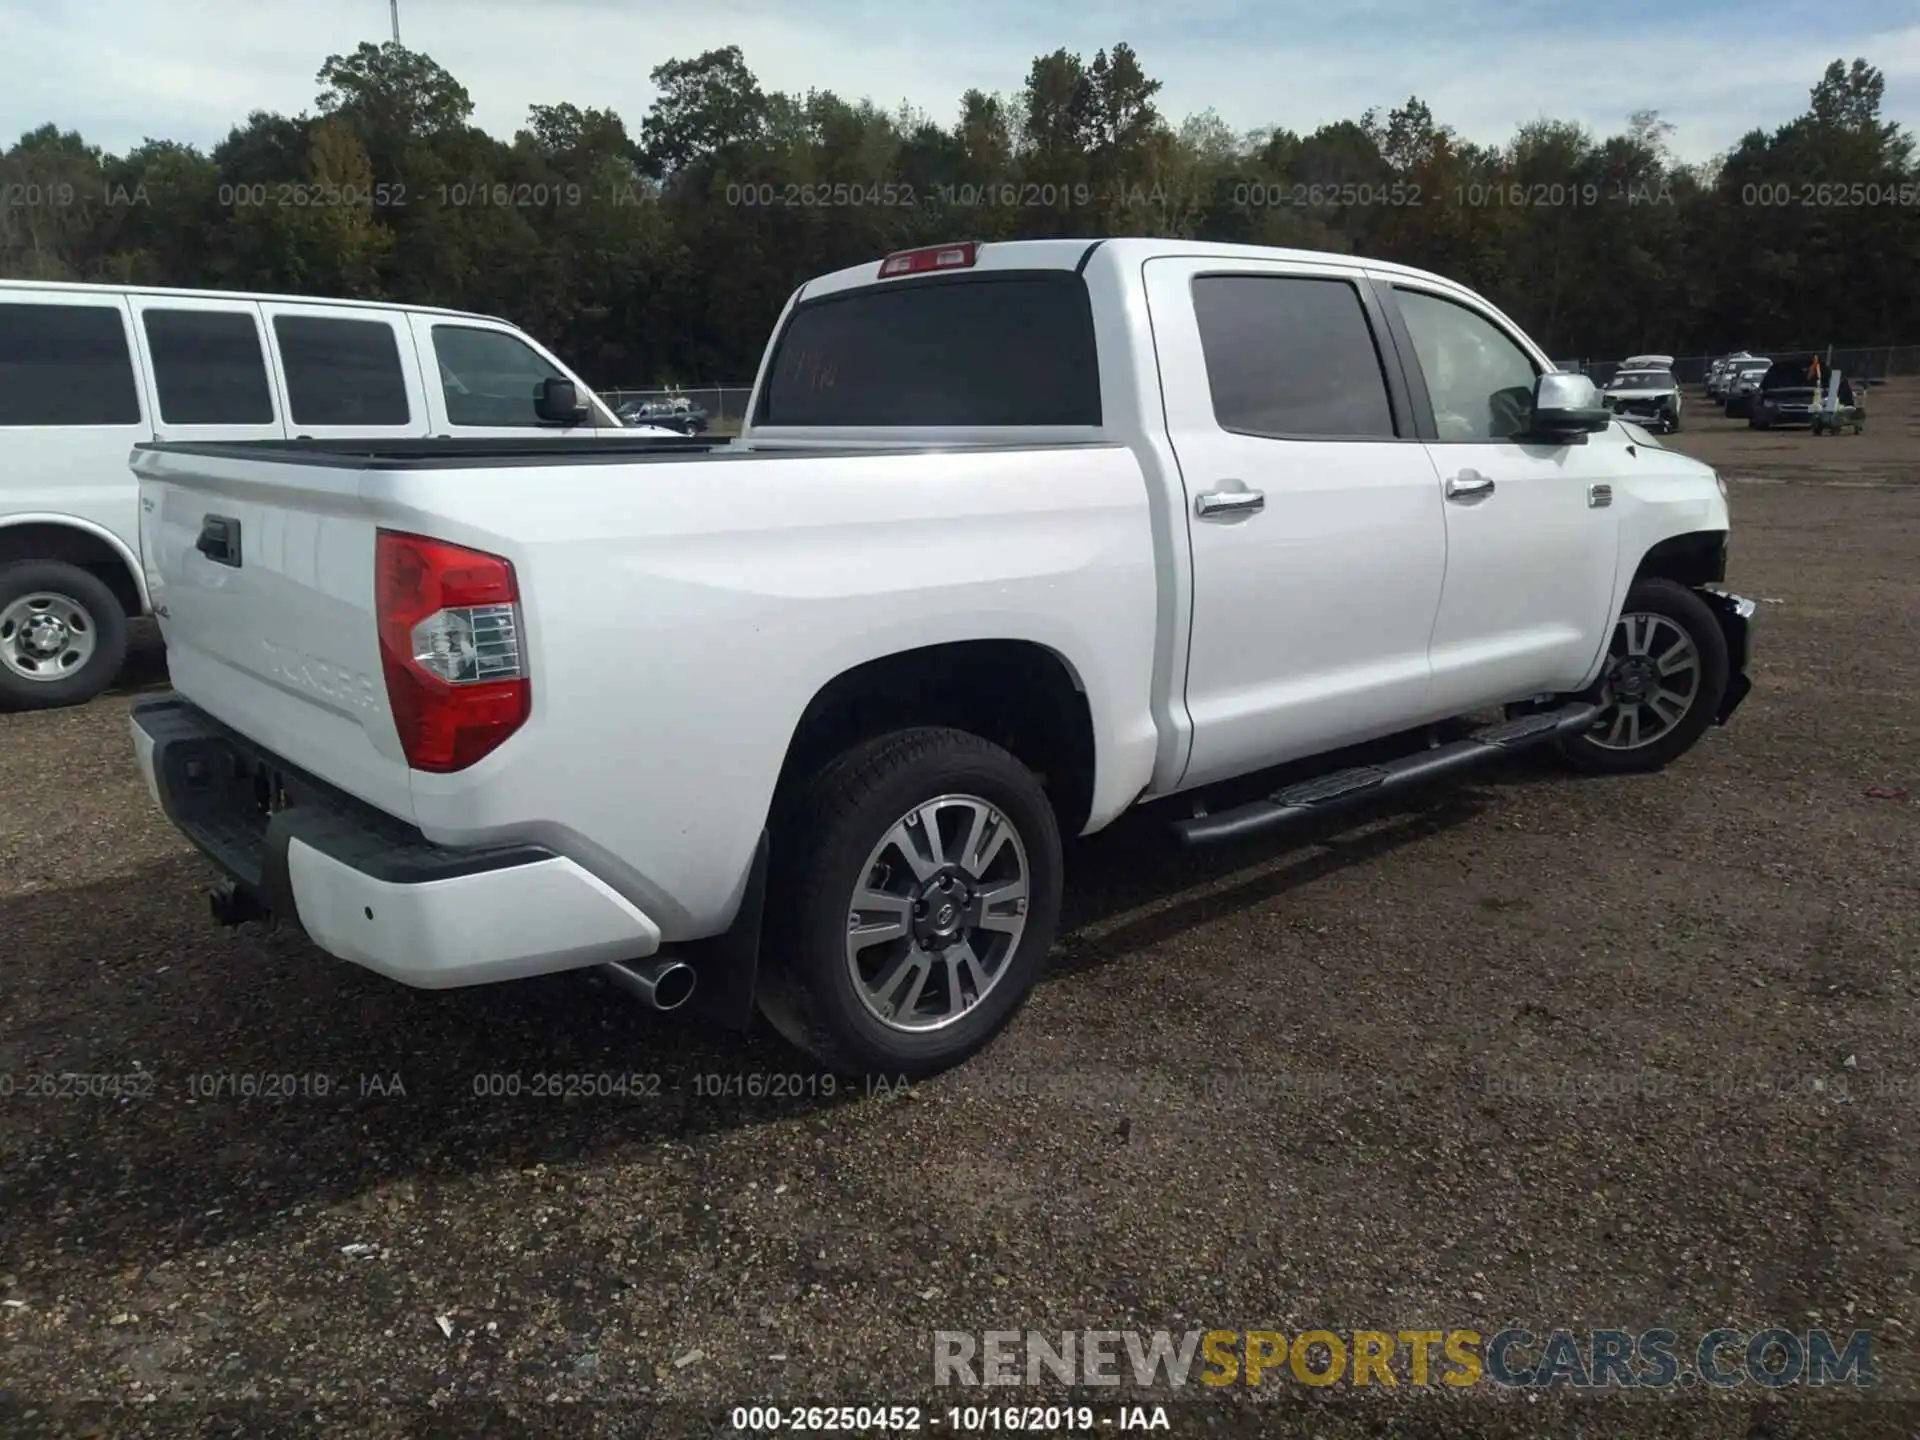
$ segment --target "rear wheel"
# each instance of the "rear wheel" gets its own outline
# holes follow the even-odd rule
[[[1611,637],[1598,689],[1603,711],[1588,731],[1560,742],[1562,755],[1577,768],[1602,773],[1631,773],[1658,770],[1691,748],[1713,721],[1728,682],[1729,658],[1725,636],[1711,609],[1693,591],[1666,579],[1639,581],[1629,593]]]
[[[898,731],[861,744],[828,764],[776,821],[760,1008],[787,1039],[840,1073],[924,1076],[954,1066],[984,1047],[1011,1020],[1042,972],[1058,920],[1062,873],[1061,840],[1051,806],[1036,777],[1009,752],[965,731],[927,727]]]
[[[119,672],[127,649],[127,622],[122,607],[107,585],[89,571],[59,561],[27,560],[0,565],[0,708],[20,710],[57,708],[85,703],[106,688]]]

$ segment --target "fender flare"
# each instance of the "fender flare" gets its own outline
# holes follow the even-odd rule
[[[121,560],[132,577],[142,616],[151,613],[151,599],[142,563],[136,552],[112,531],[96,522],[57,512],[23,512],[0,517],[0,531],[33,524],[51,525],[75,530],[104,542]]]

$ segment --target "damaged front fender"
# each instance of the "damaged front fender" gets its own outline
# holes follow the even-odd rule
[[[1757,606],[1753,600],[1717,588],[1701,587],[1696,591],[1714,611],[1726,640],[1729,662],[1728,680],[1716,716],[1716,724],[1723,725],[1751,692],[1752,629]]]

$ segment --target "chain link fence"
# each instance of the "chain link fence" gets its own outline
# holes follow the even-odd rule
[[[721,436],[736,435],[742,427],[751,390],[751,384],[604,390],[599,395],[617,412],[636,417],[642,423],[690,425],[699,433]]]

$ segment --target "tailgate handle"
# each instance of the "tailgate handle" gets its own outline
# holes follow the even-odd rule
[[[241,528],[238,519],[210,514],[205,516],[195,549],[215,563],[237,568],[241,566]]]

